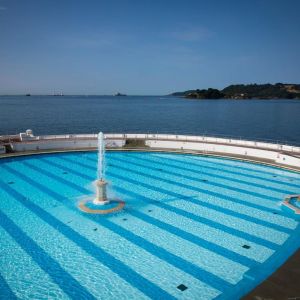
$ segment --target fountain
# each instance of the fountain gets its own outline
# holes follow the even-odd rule
[[[98,135],[98,154],[97,175],[97,180],[95,181],[96,189],[96,197],[93,202],[96,205],[104,205],[109,203],[109,199],[108,201],[107,196],[106,189],[107,183],[104,178],[105,168],[105,147],[104,136],[102,132],[101,131]]]
[[[104,136],[101,131],[98,135],[98,151],[97,174],[97,178],[95,182],[96,192],[96,197],[92,201],[87,199],[79,203],[79,208],[83,211],[87,213],[98,214],[107,214],[113,212],[119,211],[124,207],[125,203],[124,201],[116,199],[108,199],[107,194],[107,181],[104,179],[105,175],[105,145]]]

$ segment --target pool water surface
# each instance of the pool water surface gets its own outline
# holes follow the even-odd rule
[[[300,174],[273,167],[222,158],[167,153],[125,152],[107,152],[106,157],[106,178],[109,183],[108,197],[124,200],[126,204],[122,211],[106,215],[86,214],[77,207],[80,201],[93,198],[92,182],[96,179],[97,152],[75,152],[71,153],[49,154],[0,159],[0,299],[231,299],[238,299],[257,285],[274,271],[293,253],[300,247],[300,223],[282,211],[280,204],[286,196],[300,193]]]

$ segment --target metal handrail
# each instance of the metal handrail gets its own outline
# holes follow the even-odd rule
[[[262,149],[266,149],[280,151],[286,151],[296,153],[300,153],[300,147],[292,145],[284,144],[280,144],[277,142],[270,140],[273,142],[262,140],[264,141],[254,140],[246,140],[239,138],[241,137],[235,138],[222,136],[222,137],[202,135],[182,135],[176,134],[134,133],[108,133],[104,135],[110,139],[129,139],[137,139],[160,140],[178,141],[193,142],[201,142],[223,144],[248,147],[253,147]],[[73,140],[96,139],[98,134],[66,134],[64,135],[51,135],[39,136],[22,141],[23,143],[35,141],[45,142],[51,140]]]
[[[160,130],[160,132],[144,132],[138,133],[140,129],[136,129],[136,134],[157,135],[163,134],[166,135],[196,136],[215,138],[220,138],[238,140],[245,141],[258,142],[262,142],[276,144],[294,146],[300,146],[300,142],[296,141],[275,139],[265,138],[261,138],[245,136],[238,136],[222,134],[210,134],[206,132],[198,133],[186,131],[178,132],[172,132],[172,133],[167,130]],[[40,135],[38,139],[56,139],[69,138],[71,137],[76,139],[77,138],[89,137],[96,138],[98,133],[92,134],[73,134],[51,135]],[[0,140],[10,137],[15,138],[19,137],[19,134],[11,134],[9,135],[0,135]],[[116,134],[114,133],[106,133],[109,134]],[[129,132],[124,134],[130,134]]]

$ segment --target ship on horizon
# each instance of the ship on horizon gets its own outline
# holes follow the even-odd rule
[[[123,94],[119,92],[113,95],[116,96],[128,96],[125,94]]]
[[[53,96],[63,96],[65,95],[61,92],[59,93],[54,93]]]

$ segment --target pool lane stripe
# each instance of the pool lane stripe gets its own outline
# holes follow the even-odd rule
[[[209,159],[202,157],[204,156],[199,156],[195,157],[195,155],[191,155],[187,154],[186,156],[194,160],[200,161],[200,160],[211,165],[216,163],[211,159],[218,160],[216,164],[220,165],[235,169],[237,169],[254,172],[256,173],[260,173],[264,175],[274,175],[274,171],[280,171],[285,173],[277,176],[283,177],[287,179],[296,179],[298,182],[299,178],[292,177],[290,174],[296,175],[299,173],[298,172],[281,168],[279,166],[269,165],[265,165],[258,163],[260,162],[255,163],[248,161],[240,160],[232,158],[224,157],[209,157]],[[241,165],[250,165],[255,167],[255,169],[250,169],[247,167]],[[297,186],[297,184],[289,183],[290,185]],[[239,165],[236,164],[238,163]]]
[[[226,225],[212,221],[208,218],[199,216],[198,219],[204,223],[203,219],[204,220],[215,227],[224,231],[228,230],[232,233],[234,232],[235,235],[240,236],[254,242],[265,246],[269,248],[274,249],[275,244],[278,248],[277,244],[265,239],[253,235],[244,231],[230,227]],[[59,182],[64,183],[72,188],[77,190],[83,194],[90,193],[88,190],[56,175],[52,174],[52,173],[41,168],[34,165],[33,167],[31,163],[27,163],[21,162],[26,166],[36,171],[49,177],[54,179]],[[164,189],[155,187],[155,189],[150,185],[143,182],[137,181],[120,175],[112,174],[110,171],[106,173],[116,177],[124,180],[147,188],[151,190],[158,190],[162,192],[170,195],[174,197],[179,198],[183,196],[173,192],[170,192]],[[24,179],[25,175],[22,175]],[[9,166],[4,166],[7,168]]]
[[[205,283],[218,290],[223,292],[227,289],[232,287],[232,284],[221,278],[186,260],[145,239],[137,235],[117,224],[112,222],[107,219],[100,220],[102,221],[97,220],[98,223],[125,238],[132,243],[140,247],[155,256],[181,270],[191,275],[195,278]]]
[[[212,224],[214,223],[210,223],[203,221],[199,220],[199,217],[185,211],[181,209],[178,209],[162,202],[157,201],[134,192],[130,189],[129,190],[115,186],[116,191],[121,193],[122,194],[126,194],[132,198],[135,198],[136,200],[140,200],[148,204],[150,204],[159,208],[178,215],[188,219],[191,219],[193,221],[199,222],[201,227],[201,224],[204,224],[213,229],[216,229],[221,231],[227,234],[232,236],[233,240],[235,238],[241,238],[243,241],[243,243],[250,243],[253,247],[258,246],[263,247],[269,250],[275,251],[281,247],[274,245],[273,246],[270,242],[271,245],[262,245],[254,241],[251,238],[249,239],[242,234],[243,235],[236,235],[233,233],[229,231],[222,229],[222,227],[217,227]],[[228,250],[233,252],[235,253],[236,252],[229,249]],[[247,240],[248,242],[244,241]],[[235,243],[235,241],[232,242]]]
[[[263,206],[246,201],[235,198],[224,199],[223,195],[219,194],[218,193],[217,197],[222,197],[222,199],[227,200],[228,200],[231,202],[233,201],[240,204],[251,207],[261,210],[265,212],[273,213],[274,211],[275,210],[264,206]],[[76,162],[71,159],[67,158],[60,158],[74,164],[76,163],[80,166],[92,170],[90,171],[95,171],[95,167],[93,167],[87,164],[80,162]],[[112,174],[111,171],[107,171],[107,174]],[[206,189],[205,192],[206,193],[207,193]],[[119,168],[119,165],[118,166]]]
[[[202,248],[206,249],[226,258],[250,268],[258,263],[254,260],[232,251],[226,248],[213,243],[181,229],[152,217],[149,216],[139,211],[135,210],[131,210],[130,213],[133,216],[149,224],[157,227],[161,229],[177,236],[198,246]]]
[[[226,281],[211,273],[202,269],[199,267],[175,255],[143,238],[138,236],[122,227],[106,219],[97,220],[89,215],[84,215],[101,226],[103,226],[115,233],[126,239],[130,242],[159,258],[181,270],[191,275],[201,281],[211,286],[220,291],[224,291],[226,289],[231,287],[232,285]],[[55,229],[59,228],[61,233],[76,243],[80,240],[79,236],[92,245],[88,246],[94,245],[76,232],[75,237],[69,236],[65,230],[60,230],[66,227],[69,231],[73,231],[72,229],[52,216],[29,200],[30,199],[25,199],[26,201],[21,201],[14,196],[15,199],[19,201],[45,221]],[[5,191],[12,190],[15,195],[18,194],[24,200],[24,196],[23,196],[13,189],[7,186]],[[81,248],[85,250],[90,254],[92,254],[83,247]],[[58,196],[57,200],[62,201]],[[94,248],[98,248],[95,244]]]
[[[199,237],[189,233],[176,227],[156,219],[148,216],[140,212],[136,211],[131,211],[130,214],[142,220],[158,227],[162,229],[178,236],[197,245],[206,249],[214,252],[218,254],[234,261],[242,264],[245,266],[249,267],[256,263],[255,261],[251,259],[220,246],[211,242],[205,240]],[[53,163],[58,167],[62,167],[72,173],[87,179],[92,180],[92,177],[82,173],[76,171],[68,167],[60,165],[61,164]]]
[[[245,194],[245,198],[247,196],[246,194],[265,199],[274,201],[278,201],[278,199],[274,197],[265,196],[261,195],[257,195],[257,193],[253,193],[246,191],[246,192],[242,189],[227,187],[225,185],[221,186],[220,184],[216,183],[216,184],[210,181],[207,181],[206,184],[208,184],[232,190]],[[154,179],[156,179],[160,177],[154,175],[150,175],[141,171],[139,171],[127,169],[119,165],[118,164],[118,168],[122,168],[125,170],[137,173],[138,174],[150,177]],[[207,191],[202,189],[198,189],[201,191],[211,193],[211,194],[221,198],[223,195],[219,193],[215,192]],[[114,160],[121,161],[122,163],[137,164],[137,163],[128,162],[125,160],[114,158]],[[163,180],[170,183],[172,182],[171,180],[163,178],[157,180]],[[170,174],[178,176],[179,173],[173,173],[169,172]],[[186,186],[186,185],[183,184],[177,181],[176,183]],[[228,199],[235,199],[235,198],[227,196]],[[193,179],[191,180],[200,182],[200,179],[197,180]],[[145,168],[147,166],[140,165]],[[289,193],[288,191],[284,191],[285,193]],[[165,171],[166,174],[169,171]]]
[[[212,250],[216,253],[234,261],[242,264],[249,267],[255,263],[255,261],[251,259],[218,245],[205,240],[191,234],[178,228],[168,224],[147,216],[147,220],[145,218],[144,221],[145,221],[154,220],[149,223],[161,226],[159,227],[182,238],[197,244],[199,246],[207,249],[208,250]],[[64,166],[64,168],[70,172],[87,179],[92,180],[92,177],[81,173],[74,170],[68,167]],[[141,215],[134,215],[137,217],[142,217],[142,213]],[[61,167],[62,165],[56,164],[57,167]],[[134,210],[131,214],[136,214]]]
[[[18,299],[16,295],[13,292],[4,278],[0,273],[0,299],[13,300],[14,300]]]
[[[224,172],[216,168],[197,164],[191,166],[194,168],[183,167],[187,164],[183,161],[179,160],[177,161],[171,158],[164,158],[164,161],[151,160],[144,158],[139,158],[136,160],[141,160],[147,162],[151,161],[154,165],[155,163],[182,170],[190,172],[199,175],[199,171],[195,170],[195,166],[201,168],[201,175],[209,176],[223,180],[224,179],[230,181],[234,183],[239,183],[244,184],[250,187],[255,186],[263,189],[268,191],[272,191],[280,193],[285,193],[290,192],[284,189],[271,186],[271,188],[268,184],[269,181],[274,181],[270,178],[264,178],[263,180],[268,182],[262,184],[258,183],[241,179],[235,178],[230,177],[216,173],[211,173],[203,171],[203,169],[211,169],[218,172]],[[246,174],[242,173],[238,173],[233,171],[229,171],[230,175],[248,177],[252,178]],[[271,200],[274,200],[274,197],[271,197],[262,193],[261,196],[266,197]],[[275,182],[278,184],[284,184],[281,182]],[[166,161],[171,161],[171,163],[167,163]],[[298,188],[300,187],[299,184]]]
[[[65,165],[63,165],[57,162],[57,159],[55,162],[47,159],[48,158],[41,158],[38,160],[41,160],[43,162],[56,167],[61,170],[63,170],[63,169],[75,175],[91,182],[95,180],[95,177],[90,176],[85,173],[81,172],[80,172],[69,167]],[[63,160],[63,158],[57,157],[61,160]]]
[[[63,177],[61,177],[50,172],[45,169],[45,168],[43,169],[39,167],[38,167],[30,162],[31,163],[23,161],[22,160],[22,165],[23,165],[35,171],[54,179],[60,183],[62,183],[70,187],[71,188],[76,190],[83,194],[88,194],[92,193],[85,188],[74,183],[69,180],[67,180]]]
[[[262,238],[258,237],[246,232],[235,229],[226,225],[214,222],[207,218],[198,216],[193,214],[179,209],[170,205],[168,205],[169,210],[183,213],[188,217],[198,222],[203,223],[221,230],[248,240],[253,242],[264,246],[274,250],[278,248],[277,244]],[[34,166],[34,168],[32,168],[40,173],[64,183],[76,189],[80,192],[84,191],[83,193],[91,192],[87,190],[58,176],[53,174],[38,167]],[[153,191],[153,187],[145,183],[126,177],[109,172],[107,174],[113,177],[138,185],[143,186]],[[40,184],[34,181],[27,177],[27,181],[33,182],[31,183],[36,186],[41,186],[41,190],[50,190],[51,194],[55,193],[51,190],[46,188],[46,186]],[[6,165],[5,168],[10,169],[21,177],[26,178],[27,176],[21,173],[14,169],[12,169]],[[178,197],[178,194],[166,191],[169,195],[173,196]],[[27,163],[25,164],[29,167],[31,167],[31,164]],[[114,187],[115,189],[118,187]],[[182,195],[179,196],[182,197]]]
[[[39,266],[42,270],[46,272],[52,279],[70,298],[75,299],[83,298],[86,299],[96,299],[85,287],[81,286],[79,282],[75,279],[59,265],[59,263],[52,258],[39,246],[23,231],[8,217],[0,210],[0,224],[7,232],[21,247]]]
[[[155,202],[156,205],[163,208],[175,213],[191,219],[199,223],[205,224],[209,226],[239,237],[268,248],[274,250],[276,250],[279,246],[271,242],[240,231],[224,225],[214,222],[207,218],[201,217],[191,213],[178,208],[172,206],[162,202]],[[24,174],[20,172],[17,169],[6,166],[8,165],[2,167],[9,171],[13,174],[18,176],[27,182],[41,190],[41,191],[46,193],[55,199],[59,199],[60,202],[64,198],[46,186],[39,183],[33,180]],[[110,174],[110,176],[135,184],[141,184],[140,182],[130,179],[130,178],[114,174]],[[147,203],[153,203],[154,201],[152,199],[139,195],[138,194],[138,198],[141,199]],[[130,194],[134,193],[132,191],[124,190],[122,191],[130,195]],[[114,188],[120,190],[120,187],[115,186]]]
[[[200,189],[200,191],[206,193],[204,194],[208,194],[208,193],[219,198],[244,205],[247,206],[255,208],[261,210],[265,212],[273,213],[274,209],[264,206],[250,202],[246,200],[243,200],[236,198],[228,196],[227,195],[225,199],[223,194],[218,193]],[[89,165],[78,163],[83,167],[84,167],[94,170],[94,168]],[[164,179],[159,177],[160,179],[158,180],[162,180]],[[206,182],[206,184],[211,184],[208,182]],[[119,168],[120,166],[121,165],[116,166]],[[130,171],[128,168],[127,171]],[[70,161],[69,159],[66,161]]]
[[[154,187],[144,182],[134,180],[130,178],[119,175],[114,174],[114,176],[133,183],[133,182],[150,190],[158,191],[165,194],[169,195],[178,199],[182,199],[183,195],[165,189],[160,187],[154,186]],[[261,243],[266,241],[273,244],[278,244],[262,237],[257,236],[245,231],[234,228],[221,223],[217,223],[217,221],[213,222],[217,224],[215,225],[220,225],[224,227],[225,228],[230,228],[236,232],[241,232],[246,236],[252,236],[252,238],[255,238],[258,243]],[[217,193],[210,192],[209,194],[212,195]],[[111,171],[106,173],[112,175]],[[201,217],[207,219],[209,218],[207,217]],[[254,226],[256,224],[252,222]],[[135,173],[139,173],[141,172],[137,172]],[[228,198],[230,197],[225,197]],[[271,230],[274,231],[276,230]]]
[[[133,159],[136,161],[125,160],[120,158],[113,157],[112,160],[114,161],[116,160],[125,163],[129,163],[143,168],[147,168],[152,170],[157,171],[158,168],[152,167],[154,165],[158,164],[163,166],[190,172],[191,169],[189,169],[173,166],[169,164],[156,162],[154,160],[150,160],[138,157]],[[256,192],[250,191],[246,189],[233,186],[226,185],[218,182],[212,181],[214,179],[209,179],[206,184],[219,187],[221,188],[228,189],[241,193],[259,198],[272,200],[273,201],[278,201],[278,199],[274,197]],[[226,179],[224,180],[230,181],[234,183],[236,182],[234,179],[223,176],[221,176],[204,172],[202,171],[197,173],[198,176],[201,175],[201,177],[206,176],[217,178]],[[201,181],[201,178],[194,177],[186,174],[183,176],[189,180],[197,182]],[[167,174],[168,174],[177,176],[181,174],[177,171],[177,172],[165,169],[162,171]],[[135,162],[139,160],[146,163],[151,163],[151,166],[147,165],[141,163]],[[247,185],[249,186],[251,185],[248,181]],[[267,187],[264,188],[267,189]]]
[[[223,207],[198,199],[196,200],[191,198],[187,198],[183,200],[194,203],[193,204],[215,210],[219,212],[224,213],[231,216],[240,218],[240,219],[262,225],[262,226],[277,230],[282,232],[289,233],[294,230],[277,224],[276,224],[251,216],[243,214],[227,208]],[[198,192],[215,196],[216,197],[215,192],[211,192],[215,194],[213,194],[209,191],[202,189],[198,187],[191,186],[181,183],[179,180],[175,182],[171,180],[156,176],[148,175],[147,176],[157,180],[164,181],[164,182],[178,186],[182,186],[184,188]],[[229,196],[226,196],[219,194],[218,198],[228,200],[232,202],[238,202],[233,200],[229,200]],[[145,166],[131,162],[132,161],[126,162],[129,164],[140,166],[151,169],[152,167]],[[180,176],[174,173],[169,173],[173,175]],[[147,173],[142,173],[144,177]],[[176,197],[177,198],[179,197],[179,193]],[[156,190],[160,190],[157,187]],[[134,172],[136,171],[131,171]]]
[[[222,231],[234,236],[247,240],[251,242],[268,248],[272,250],[277,250],[280,246],[272,242],[265,240],[244,232],[238,230],[215,222],[207,218],[202,217],[186,211],[163,202],[155,201],[152,199],[142,195],[136,193],[131,190],[124,189],[118,186],[114,186],[115,190],[128,195],[134,196],[135,199],[138,199],[147,203],[150,203],[154,205],[179,215],[190,219],[198,223],[208,225],[208,226]],[[121,179],[125,181],[127,179],[128,182],[138,184],[130,179],[122,178],[118,175],[109,175],[116,178]]]
[[[52,227],[74,243],[112,271],[122,278],[134,287],[149,297],[155,299],[175,299],[174,297],[150,281],[139,274],[116,258],[109,254],[99,247],[53,216],[15,190],[9,187],[6,187],[2,184],[1,188],[5,189],[11,196]],[[23,249],[29,254],[40,253],[35,250],[39,250],[39,246],[36,245],[37,248],[31,247],[30,243],[30,249]],[[15,239],[20,245],[19,236],[22,230],[18,229],[18,234],[13,234]],[[47,273],[48,268],[52,267],[50,261],[44,269]],[[69,286],[71,281],[64,282],[61,279],[61,283]],[[38,258],[38,264],[44,261],[38,257]],[[91,299],[89,298],[80,298],[77,293],[77,299]],[[0,211],[0,225],[2,225],[1,218],[2,213]],[[26,245],[27,240],[25,241],[21,240],[22,244]],[[97,223],[102,225],[102,221]],[[53,260],[54,265],[57,262]],[[91,220],[95,221],[92,217]],[[15,228],[16,226],[11,228]]]
[[[273,183],[278,185],[282,185],[283,183],[282,181],[277,181],[272,178],[257,176],[237,171],[218,168],[205,164],[201,164],[202,161],[194,160],[185,161],[179,160],[178,161],[169,157],[163,158],[163,160],[169,161],[168,165],[175,167],[174,164],[179,168],[187,169],[185,167],[188,163],[194,167],[202,167],[201,174],[203,171],[203,174],[217,177],[217,178],[230,180],[239,183],[249,185],[249,181],[247,181],[247,178],[260,180],[265,181],[261,183],[251,181],[250,186],[255,186],[264,189],[273,190],[271,191],[282,193],[289,193],[290,191],[279,187],[273,186],[272,187],[268,186],[268,183]],[[291,184],[288,182],[283,182],[288,188],[299,188],[299,185]],[[246,178],[245,179],[241,179],[226,177],[227,176],[232,175],[234,176],[239,175]],[[217,173],[209,173],[210,170]],[[198,172],[192,169],[192,172]],[[219,173],[226,173],[224,174],[217,174]],[[203,163],[207,163],[205,160]]]
[[[211,166],[215,163],[201,160],[201,161],[191,157],[192,156],[186,156],[191,162],[195,163],[196,166],[200,166],[204,168],[216,171],[223,172],[235,175],[238,174],[242,174],[237,171],[225,169],[218,168]],[[282,182],[277,180],[275,180],[272,178],[268,178],[256,175],[252,175],[247,173],[242,173],[243,176],[261,180],[271,182],[277,184],[282,184]],[[181,160],[176,160],[172,158],[168,157],[164,158],[162,159],[164,159],[173,161],[177,163],[187,164],[188,163]],[[299,188],[299,184],[295,184],[288,182],[284,182],[284,184],[291,187],[292,188]],[[275,187],[271,189],[275,190],[273,191],[283,192],[283,190]],[[253,170],[249,170],[249,168],[239,168],[245,171],[251,171]],[[218,165],[224,165],[223,163],[217,162]],[[255,183],[254,184],[258,186],[261,185],[263,188],[263,185]],[[270,173],[270,176],[275,174],[274,173]],[[228,167],[231,168],[236,169],[232,166]],[[293,179],[292,177],[288,179]]]

